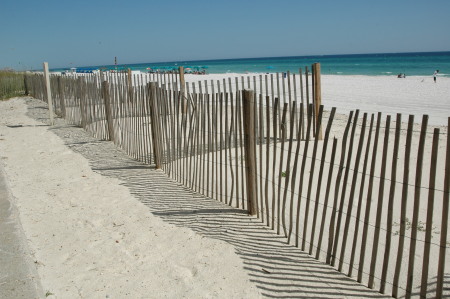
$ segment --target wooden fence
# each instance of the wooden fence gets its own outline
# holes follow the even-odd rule
[[[336,109],[326,110],[317,100],[320,95],[320,70],[316,67],[312,76],[306,72],[226,78],[221,81],[199,81],[180,86],[176,74],[156,74],[137,76],[122,74],[107,74],[80,76],[51,76],[54,110],[69,123],[82,127],[97,138],[111,140],[133,158],[161,169],[170,177],[195,191],[234,207],[246,210],[286,239],[286,243],[295,245],[316,259],[323,261],[368,287],[396,297],[442,298],[449,295],[448,216],[450,169],[450,139],[447,128],[429,129],[426,114],[419,121],[411,114],[406,121],[399,113],[395,117],[361,113],[358,109],[346,115],[336,113]],[[27,77],[27,88],[34,97],[46,100],[44,76],[37,74]]]

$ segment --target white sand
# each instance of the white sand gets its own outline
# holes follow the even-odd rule
[[[54,294],[53,298],[162,298],[203,298],[260,297],[259,292],[243,270],[243,263],[234,252],[234,247],[224,242],[202,237],[189,229],[176,227],[151,214],[148,208],[134,198],[126,187],[120,185],[118,180],[104,177],[92,171],[86,159],[68,149],[59,138],[40,123],[25,116],[26,106],[23,100],[15,99],[0,103],[0,154],[21,218],[22,224],[41,277],[43,289]],[[10,128],[6,125],[20,125],[24,127]]]
[[[405,120],[408,114],[414,114],[418,122],[423,114],[428,114],[430,117],[429,123],[433,125],[447,125],[450,114],[450,78],[438,78],[437,83],[434,83],[432,77],[413,76],[404,78],[398,78],[390,76],[339,76],[323,75],[322,80],[323,102],[326,107],[335,106],[341,111],[347,111],[359,108],[364,112],[390,114],[395,116],[396,113],[402,113]]]
[[[447,120],[450,115],[450,78],[440,77],[435,84],[431,76],[411,76],[401,79],[394,76],[354,76],[322,75],[322,102],[326,110],[336,106],[338,113],[346,113],[351,110],[360,109],[361,112],[391,114],[402,113],[405,120],[408,114],[416,114],[416,121],[420,120],[422,115],[427,113],[430,117],[429,124],[436,125],[447,125]],[[227,74],[193,75],[186,75],[186,82],[218,80],[222,82],[223,78],[233,78],[232,84],[236,76],[241,78],[242,74]],[[248,74],[257,78],[257,90],[259,86],[259,76],[263,75],[263,81],[265,74]],[[253,79],[250,86],[253,90]],[[268,81],[270,85],[270,75]],[[297,88],[298,97],[299,93]]]
[[[332,298],[387,298],[346,277],[323,263],[314,260],[294,247],[286,245],[285,239],[273,233],[243,212],[194,194],[170,180],[162,172],[153,170],[128,158],[110,142],[99,142],[80,129],[65,125],[63,120],[56,119],[57,126],[50,128],[24,115],[27,107],[23,98],[0,103],[0,154],[32,253],[45,292],[53,293],[48,298],[255,298],[263,297]],[[45,119],[47,114],[46,105],[36,99],[27,103],[34,118]],[[12,128],[7,125],[23,125]]]

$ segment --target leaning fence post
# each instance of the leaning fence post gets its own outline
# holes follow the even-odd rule
[[[147,85],[148,92],[150,105],[149,106],[150,110],[152,135],[154,158],[156,169],[162,169],[162,147],[161,132],[159,124],[160,124],[159,119],[159,114],[157,105],[156,86],[156,82],[149,82]]]
[[[257,179],[256,155],[255,132],[255,126],[254,113],[255,109],[254,94],[254,90],[243,90],[243,115],[244,135],[245,157],[245,165],[247,189],[247,203],[249,215],[257,215]]]
[[[44,74],[46,86],[47,100],[49,109],[50,121],[50,125],[53,125],[54,123],[53,108],[53,104],[50,86],[49,68],[47,62],[44,62],[43,64],[44,70]]]
[[[313,81],[314,87],[313,85],[314,105],[315,105],[314,109],[315,115],[314,115],[316,125],[318,122],[318,112],[321,105],[322,105],[321,100],[321,78],[320,67],[320,63],[314,63],[313,66]],[[322,127],[320,127],[318,131],[318,135],[315,137],[319,139],[320,140],[324,139],[323,138],[322,131]]]
[[[114,142],[114,131],[113,127],[112,114],[110,100],[109,89],[109,85],[107,81],[103,81],[105,82],[102,82],[102,90],[105,108],[105,112],[107,124],[108,134],[109,140]]]

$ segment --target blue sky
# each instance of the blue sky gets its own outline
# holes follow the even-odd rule
[[[167,61],[232,58],[338,54],[437,51],[450,51],[450,0],[423,1],[409,0],[353,0],[315,0],[257,0],[198,1],[104,0],[57,0],[0,0],[0,68],[30,69],[41,68],[43,61],[48,61],[51,67],[62,67],[113,64],[115,55],[122,64]]]

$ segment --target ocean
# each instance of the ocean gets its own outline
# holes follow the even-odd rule
[[[100,68],[105,70],[126,69],[138,70],[145,72],[152,70],[168,71],[182,66],[191,71],[205,71],[208,73],[255,73],[298,72],[299,68],[303,68],[317,62],[321,63],[321,70],[322,74],[344,75],[368,75],[373,76],[390,75],[395,76],[402,73],[408,76],[431,76],[436,69],[440,70],[440,76],[450,77],[450,52],[422,52],[418,53],[392,53],[370,54],[332,55],[254,58],[228,59],[185,61],[129,64],[86,66],[80,68]],[[55,69],[52,71],[61,71],[67,69]]]

